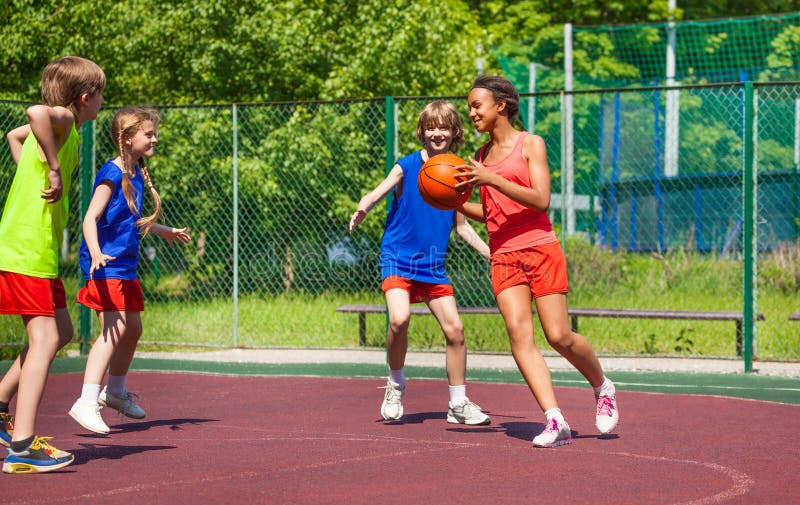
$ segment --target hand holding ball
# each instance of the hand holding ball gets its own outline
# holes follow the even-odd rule
[[[453,210],[464,204],[469,198],[472,192],[472,187],[455,188],[455,185],[462,181],[455,176],[462,171],[454,167],[467,164],[464,160],[453,154],[446,153],[433,156],[423,164],[418,177],[418,185],[420,194],[425,202],[438,209],[445,210]]]

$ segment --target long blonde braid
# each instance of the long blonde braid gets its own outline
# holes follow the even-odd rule
[[[135,162],[131,167],[131,161],[126,154],[124,141],[134,135],[145,121],[151,121],[157,126],[160,120],[158,113],[152,109],[140,107],[125,107],[117,112],[112,121],[111,136],[117,147],[123,166],[123,174],[121,188],[129,208],[134,216],[139,216],[136,223],[142,234],[147,234],[160,215],[162,206],[161,198],[153,185],[149,171],[144,163],[144,159],[140,157],[138,161],[144,180],[147,185],[154,200],[154,212],[149,216],[141,218],[136,205],[136,198],[135,189],[130,179],[131,174],[135,174]]]

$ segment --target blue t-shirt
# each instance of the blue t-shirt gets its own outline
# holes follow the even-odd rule
[[[445,261],[455,210],[439,210],[427,204],[420,195],[417,182],[419,172],[423,164],[421,150],[400,159],[397,163],[403,170],[402,192],[399,197],[395,196],[387,215],[386,224],[381,244],[380,268],[383,279],[391,275],[396,275],[417,281],[440,284],[450,284],[445,271]]]
[[[93,273],[93,279],[118,279],[129,280],[136,279],[139,254],[140,234],[139,229],[135,224],[142,211],[144,183],[140,168],[136,166],[135,176],[131,178],[134,199],[139,216],[135,216],[130,210],[122,190],[122,170],[109,159],[99,170],[95,178],[93,192],[104,180],[113,183],[112,196],[103,214],[97,223],[98,240],[102,253],[116,258]],[[89,280],[89,272],[91,265],[91,257],[85,239],[81,242],[80,255],[80,266],[85,280]]]

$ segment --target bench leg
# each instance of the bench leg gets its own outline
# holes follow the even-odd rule
[[[359,345],[363,347],[366,345],[366,313],[358,313],[359,323]]]
[[[572,331],[577,333],[578,331],[578,316],[572,315],[570,316],[571,322],[571,329]]]
[[[743,354],[743,322],[737,319],[736,324],[736,355],[740,358]]]

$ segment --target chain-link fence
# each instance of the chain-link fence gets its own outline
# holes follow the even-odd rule
[[[748,307],[766,315],[757,326],[756,358],[800,359],[800,323],[788,321],[789,313],[800,310],[800,256],[798,249],[800,118],[798,83],[603,90],[529,95],[536,108],[526,111],[548,148],[553,193],[550,215],[566,249],[570,272],[570,306],[584,307],[746,311]],[[348,303],[383,303],[377,258],[387,208],[379,204],[351,236],[346,227],[360,197],[378,184],[397,157],[420,147],[414,133],[419,111],[433,97],[195,107],[163,106],[157,154],[150,162],[154,182],[164,201],[164,224],[189,227],[194,241],[188,246],[172,248],[156,237],[144,237],[139,271],[146,299],[143,342],[168,345],[341,347],[358,345],[356,316],[335,313],[336,306]],[[724,322],[587,319],[580,326],[600,353],[734,356],[734,326]],[[107,132],[114,108],[107,108],[83,133],[85,153],[82,170],[76,170],[71,205],[73,212],[62,253],[62,275],[71,299],[81,283],[76,259],[80,236],[80,208],[88,203],[94,168],[115,154]],[[453,233],[447,267],[461,306],[493,305],[487,262]],[[474,350],[503,351],[509,348],[500,316],[464,316],[469,346]],[[443,347],[443,338],[431,317],[412,321],[412,347]],[[747,225],[747,149],[755,149],[757,219]],[[486,141],[469,126],[465,97],[448,97],[461,110],[468,139],[460,154],[464,159]],[[25,103],[1,102],[0,127],[4,132],[25,121]],[[16,317],[0,317],[0,342],[24,342],[24,330]],[[0,151],[0,195],[4,200],[15,170],[7,148]],[[367,334],[367,345],[382,346],[386,330],[382,320],[374,317]],[[757,234],[757,263],[747,261],[748,230]],[[757,288],[746,293],[748,267],[757,277]],[[677,94],[677,116],[671,116],[668,93]],[[93,318],[83,317],[84,334],[95,334],[86,328]],[[485,239],[485,226],[472,223]],[[69,306],[78,320],[78,310],[71,300]]]

